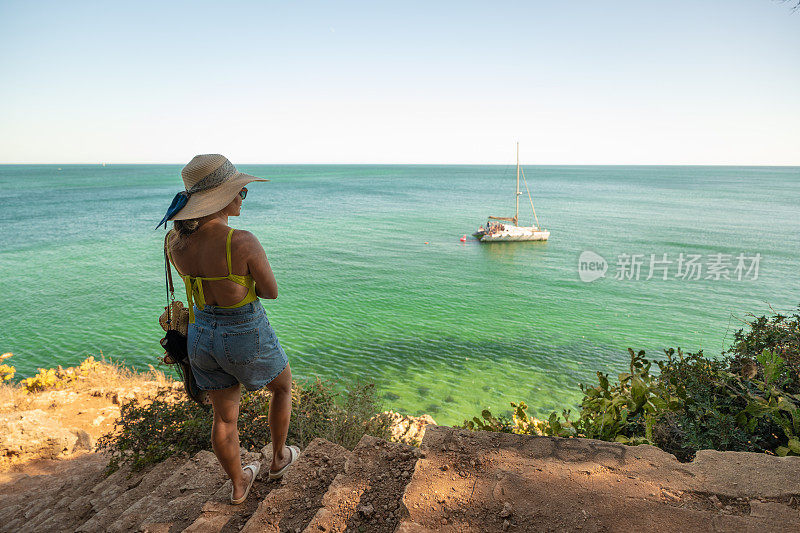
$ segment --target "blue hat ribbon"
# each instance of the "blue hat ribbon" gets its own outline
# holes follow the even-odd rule
[[[174,197],[165,215],[156,227],[155,229],[157,229],[163,224],[166,230],[168,221],[184,207],[188,201],[190,194],[186,191],[181,191]]]

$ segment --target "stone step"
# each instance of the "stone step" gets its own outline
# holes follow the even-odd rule
[[[43,509],[50,505],[54,505],[63,496],[59,491],[64,487],[67,480],[79,474],[82,482],[88,476],[102,471],[106,460],[93,454],[85,454],[69,460],[46,460],[41,462],[37,468],[42,474],[25,474],[3,473],[3,480],[0,484],[0,524],[8,524],[27,514],[26,521],[34,517],[36,513],[35,508]]]
[[[128,482],[134,475],[128,466],[124,466],[119,469],[95,485],[88,493],[81,497],[76,499],[70,504],[69,509],[78,516],[92,516],[109,505],[112,501],[127,489]]]
[[[232,484],[229,479],[203,504],[199,516],[183,531],[187,533],[215,533],[231,531],[239,531],[244,524],[255,511],[259,502],[278,486],[275,482],[269,482],[267,474],[272,457],[271,446],[264,448],[260,454],[249,453],[243,456],[243,466],[259,461],[260,465],[260,471],[245,502],[239,505],[230,505],[230,499]]]
[[[392,443],[365,434],[346,461],[344,471],[336,476],[322,499],[322,506],[304,530],[312,533],[354,531],[367,531],[371,533],[391,533],[408,513],[401,500],[404,489],[410,479],[419,454],[419,449],[400,443]]]
[[[241,530],[242,533],[279,532],[299,532],[303,530],[321,507],[323,497],[335,476],[344,471],[345,463],[352,453],[338,445],[321,438],[317,438],[311,442],[273,490],[261,501],[256,510]],[[269,458],[267,469],[271,460],[272,452],[270,444],[265,450],[265,456]]]
[[[566,439],[486,432],[428,425],[421,447],[422,455],[402,498],[410,514],[398,527],[397,533],[533,531],[537,530],[560,531],[800,531],[800,457],[780,458],[741,452],[700,452],[694,463],[681,464],[671,455],[650,445],[632,447],[587,439]],[[767,478],[774,481],[766,486],[758,481]]]
[[[210,501],[213,503],[228,502],[231,490],[231,484],[215,456],[210,452],[201,452],[190,461],[196,463],[196,469],[185,474],[182,485],[163,493],[164,486],[160,488],[167,505],[151,506],[152,511],[140,525],[140,530],[146,533],[178,533],[194,522],[201,513],[205,504]],[[262,461],[261,453],[241,449],[241,459],[244,465]],[[260,483],[258,479],[254,485],[255,495],[260,492]],[[247,508],[247,504],[238,507],[239,512]],[[250,512],[255,509],[255,503],[253,503]],[[151,499],[155,502],[158,496]]]
[[[8,495],[2,499],[0,506],[14,509],[12,516],[4,516],[2,525],[10,531],[28,532],[45,531],[73,531],[75,526],[82,521],[82,517],[69,509],[74,499],[85,495],[99,482],[103,479],[102,473],[105,465],[105,459],[91,454],[60,462],[56,467],[60,475],[55,477],[49,475],[33,476],[16,485],[16,494]]]
[[[13,485],[4,486],[4,493],[0,495],[0,524],[18,526],[28,519],[24,516],[32,517],[43,509],[55,502],[59,492],[49,490],[48,486],[42,481],[47,477],[43,476],[27,476],[19,478]]]
[[[93,515],[75,530],[80,533],[92,533],[104,531],[113,523],[132,505],[150,492],[154,490],[187,461],[185,457],[175,456],[140,472],[131,473],[129,478],[127,472],[118,472],[121,477],[115,489],[113,485],[104,490],[96,499],[90,500],[92,507]]]
[[[117,533],[140,530],[154,532],[174,530],[179,531],[189,525],[199,514],[203,505],[208,499],[224,482],[226,477],[214,454],[208,451],[201,451],[193,457],[155,488],[147,493],[122,513],[117,520],[108,526],[107,531]]]
[[[124,484],[125,479],[129,474],[129,469],[121,469],[110,476],[103,478],[103,474],[87,479],[86,490],[78,490],[77,488],[67,492],[62,500],[61,505],[47,511],[47,520],[37,522],[36,531],[48,532],[53,531],[65,531],[74,532],[79,526],[96,513],[96,510],[101,508],[116,497],[124,489],[119,485]],[[88,472],[83,472],[81,476],[87,476]],[[94,485],[90,486],[93,481],[98,481]]]
[[[198,482],[203,482],[214,475],[206,471],[206,467],[210,469],[215,459],[211,452],[201,451],[174,470],[164,472],[165,476],[161,478],[159,483],[142,494],[138,499],[134,501],[111,523],[106,527],[106,531],[119,533],[123,532],[138,531],[145,520],[158,508],[168,509],[174,492],[180,493],[186,491],[192,494],[191,488]],[[198,509],[202,505],[203,501],[195,502]],[[221,478],[215,481],[222,482]]]

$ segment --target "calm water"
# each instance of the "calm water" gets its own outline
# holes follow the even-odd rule
[[[670,346],[719,354],[747,314],[792,309],[800,302],[798,271],[800,264],[800,167],[525,167],[540,222],[553,233],[548,243],[486,244],[458,241],[491,215],[513,215],[514,168],[493,166],[402,166],[242,166],[242,170],[273,181],[254,185],[234,226],[254,231],[264,245],[280,287],[280,299],[263,303],[289,357],[295,377],[364,378],[376,381],[388,406],[412,413],[428,412],[441,423],[455,423],[487,406],[503,411],[510,401],[526,400],[537,413],[572,406],[579,398],[578,382],[592,380],[596,370],[616,372],[625,367],[628,346],[655,354]],[[35,373],[36,367],[73,364],[88,355],[104,355],[144,369],[159,357],[157,313],[164,302],[162,232],[152,230],[180,185],[179,166],[86,166],[0,166],[0,290],[4,300],[0,323],[0,352],[11,351],[21,377]],[[676,263],[647,280],[651,253],[677,262],[679,254],[700,254],[703,268],[714,254],[731,254],[730,280],[700,279],[680,279]],[[578,256],[589,249],[608,261],[607,277],[588,283],[579,279]],[[644,255],[640,279],[615,279],[620,254]],[[757,280],[752,272],[739,281],[734,270],[740,252],[747,258],[760,254]],[[528,198],[522,196],[520,213],[529,218]]]

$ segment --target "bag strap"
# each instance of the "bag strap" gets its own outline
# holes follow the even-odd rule
[[[171,302],[174,301],[174,290],[168,253],[168,245],[170,232],[168,231],[165,236],[164,245],[165,271],[166,297],[167,304],[166,308],[167,314],[167,328],[169,329],[171,325]]]
[[[173,301],[174,299],[174,290],[169,259],[168,245],[170,232],[165,235],[164,246],[165,267],[166,277],[167,289],[172,296]]]

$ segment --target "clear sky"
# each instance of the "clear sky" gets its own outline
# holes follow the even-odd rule
[[[800,13],[775,0],[488,1],[360,2],[339,1],[223,2],[140,1],[0,1],[0,163],[60,163],[83,162],[185,163],[196,153],[220,152],[239,163],[514,163],[514,141],[519,140],[524,164],[727,164],[800,165]]]

